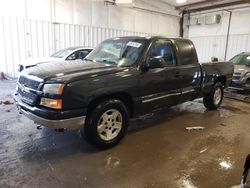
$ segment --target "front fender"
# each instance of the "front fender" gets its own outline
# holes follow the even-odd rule
[[[95,77],[83,80],[77,81],[67,84],[67,85],[63,94],[63,107],[66,109],[75,108],[73,109],[80,108],[84,108],[88,106],[94,99],[104,96],[107,96],[112,95],[116,93],[124,93],[128,94],[133,98],[137,98],[135,97],[139,94],[137,90],[138,79],[137,78],[137,74],[128,74],[127,76],[111,75],[107,75],[100,77]]]

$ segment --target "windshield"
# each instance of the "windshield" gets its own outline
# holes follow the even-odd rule
[[[67,55],[71,53],[73,50],[73,49],[66,48],[68,49],[64,49],[59,51],[52,55],[50,56],[53,57],[58,58],[62,58]]]
[[[119,39],[114,39],[105,41],[103,42],[85,58],[88,60],[101,63],[117,65],[118,66],[130,66],[134,64],[139,58],[141,56],[142,50],[145,44],[146,39],[121,39],[117,38]]]
[[[233,64],[238,65],[245,65],[248,59],[249,60],[250,59],[250,55],[237,55],[230,60]]]

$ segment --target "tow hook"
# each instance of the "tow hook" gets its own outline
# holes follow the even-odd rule
[[[37,129],[40,130],[42,129],[42,126],[38,125],[40,126],[37,126]]]

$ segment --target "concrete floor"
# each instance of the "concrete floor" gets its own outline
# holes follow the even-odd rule
[[[200,100],[189,102],[167,110],[162,110],[131,121],[128,134],[119,145],[109,150],[99,151],[86,143],[81,137],[78,131],[73,131],[61,133],[48,129],[37,130],[35,124],[18,113],[14,105],[0,105],[0,187],[54,187],[58,187],[123,188],[149,188],[153,187],[166,188],[192,188],[196,187],[203,188],[226,188],[239,185],[245,156],[250,152],[250,127],[249,122],[250,104],[229,99],[225,99],[222,107],[216,111],[206,111]],[[0,100],[8,98],[15,88],[15,83],[11,81],[0,81]],[[204,126],[205,130],[186,131],[185,127]]]

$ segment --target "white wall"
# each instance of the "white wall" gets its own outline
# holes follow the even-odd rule
[[[4,2],[0,7],[0,16],[15,17],[23,18],[27,19],[49,21],[53,22],[84,25],[100,27],[105,27],[125,30],[151,33],[165,35],[177,36],[179,29],[179,18],[175,16],[170,16],[163,14],[136,9],[128,8],[122,8],[110,5],[108,6],[104,4],[104,0],[9,0]],[[134,5],[142,8],[155,10],[156,11],[178,15],[174,8],[166,4],[160,2],[147,0],[136,0]]]
[[[1,3],[0,10],[0,70],[12,76],[17,76],[17,65],[21,62],[39,57],[47,56],[60,49],[77,45],[94,47],[104,39],[112,37],[128,35],[148,35],[179,36],[179,18],[174,8],[166,4],[149,0],[135,0],[135,6],[141,8],[122,8],[110,5],[105,5],[103,0],[9,0]],[[142,9],[149,9],[153,11],[140,10]]]
[[[210,61],[211,57],[215,56],[222,60],[223,60],[225,55],[226,41],[226,37],[228,29],[229,17],[229,13],[225,11],[218,11],[220,12],[209,13],[212,14],[221,14],[222,18],[220,24],[212,25],[195,25],[189,27],[188,36],[194,43],[196,47],[198,54],[200,62],[205,62]],[[228,50],[226,57],[227,61],[232,57],[238,53],[246,51],[250,51],[250,9],[243,8],[245,9],[241,9],[233,10],[231,22],[231,26],[230,33],[229,37]],[[210,14],[202,14],[200,15],[191,15],[191,18],[196,17],[205,16]]]

